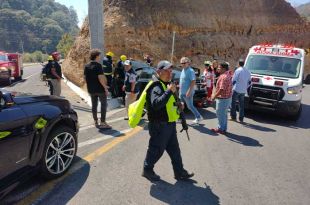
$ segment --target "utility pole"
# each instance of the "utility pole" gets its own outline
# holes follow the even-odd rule
[[[91,49],[99,49],[104,55],[104,14],[103,16],[104,8],[104,0],[88,0],[88,15],[89,19],[90,31],[91,41],[90,39],[91,45]],[[101,55],[101,63],[102,61],[103,55]]]
[[[172,48],[171,59],[171,63],[173,64],[174,53],[175,47],[175,36],[176,32],[174,31],[173,32]]]

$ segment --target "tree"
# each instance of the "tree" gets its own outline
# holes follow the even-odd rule
[[[56,50],[57,45],[65,33],[75,36],[79,30],[77,23],[77,16],[75,11],[72,7],[69,8],[52,0],[0,0],[0,50],[5,50],[11,52],[15,52],[21,49],[21,42],[22,40],[24,50],[31,53],[37,50],[49,53]]]
[[[63,54],[65,58],[67,55],[74,43],[74,39],[73,38],[70,34],[67,33],[63,35],[61,40],[60,41],[57,46],[57,50]]]

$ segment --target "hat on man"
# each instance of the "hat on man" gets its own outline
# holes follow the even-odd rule
[[[132,65],[131,61],[130,60],[126,60],[124,63],[124,65]]]
[[[160,61],[157,66],[157,70],[163,70],[171,68],[173,65],[173,64],[166,60],[162,61]]]

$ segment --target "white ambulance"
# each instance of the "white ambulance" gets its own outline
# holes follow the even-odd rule
[[[250,49],[246,59],[245,66],[251,72],[252,80],[251,78],[252,84],[248,90],[248,94],[245,99],[245,109],[262,109],[275,111],[281,114],[289,117],[294,120],[298,119],[302,109],[301,101],[302,97],[302,92],[304,73],[304,61],[305,51],[302,49],[287,45],[280,45],[265,44],[261,45],[256,45],[251,48]]]

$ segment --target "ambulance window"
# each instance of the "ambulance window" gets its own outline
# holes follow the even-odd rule
[[[298,59],[281,57],[271,56],[255,55],[251,55],[253,56],[249,56],[246,66],[253,74],[257,74],[275,76],[279,77],[294,78],[298,78],[300,73],[301,61]]]

